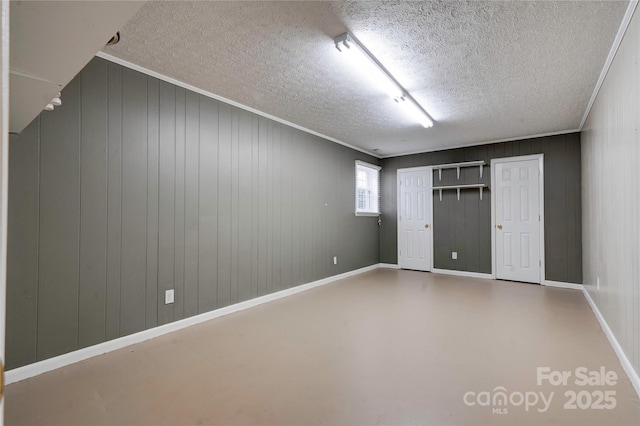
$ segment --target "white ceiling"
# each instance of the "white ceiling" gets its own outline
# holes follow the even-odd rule
[[[126,21],[134,15],[142,6],[142,2],[126,1],[95,1],[87,2],[65,1],[11,1],[10,6],[10,133],[20,133],[94,56]]]
[[[259,2],[147,2],[121,31],[123,40],[116,46],[103,48],[103,52],[367,151],[377,149],[380,156],[433,150],[578,129],[629,2],[625,1],[559,1],[435,2],[405,1],[295,2],[263,1]],[[332,38],[348,30],[358,37],[437,122],[428,130],[402,115],[391,99],[371,86],[346,63],[334,46]]]

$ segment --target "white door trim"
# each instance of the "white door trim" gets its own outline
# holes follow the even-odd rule
[[[496,158],[492,159],[490,163],[491,177],[491,190],[495,189],[495,165],[499,163],[503,163],[533,160],[538,160],[539,168],[539,197],[540,219],[539,225],[540,245],[540,259],[541,263],[540,272],[540,284],[545,283],[545,250],[544,227],[544,154],[535,154],[529,155],[512,157]],[[496,261],[496,244],[495,240],[496,234],[496,198],[492,192],[491,199],[491,230],[492,264],[492,275],[495,280],[497,270]]]
[[[10,22],[9,17],[10,9],[9,0],[0,0],[0,7],[0,114],[0,362],[5,363],[5,323],[6,301],[7,245],[8,189],[8,167],[9,139],[8,135],[9,113],[9,26]],[[0,401],[0,426],[4,425],[4,397]]]
[[[396,242],[397,246],[396,250],[397,260],[398,258],[397,264],[400,265],[400,261],[398,252],[400,232],[400,182],[399,177],[401,172],[412,172],[427,171],[433,173],[433,166],[421,166],[419,167],[403,168],[397,169],[396,178],[396,190],[397,194],[396,199],[396,229],[397,233]],[[428,238],[428,245],[430,252],[430,271],[432,271],[434,267],[434,253],[433,230],[433,200],[430,203],[430,208],[427,214],[428,221],[431,225],[431,231]],[[432,196],[433,179],[429,179],[429,187],[430,195]]]

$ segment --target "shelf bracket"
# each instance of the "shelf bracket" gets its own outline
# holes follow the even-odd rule
[[[457,199],[459,202],[460,198],[460,189],[458,186],[457,191]]]
[[[480,199],[482,202],[483,196],[483,187],[480,187],[479,190]]]
[[[483,174],[483,166],[481,163],[479,166],[479,170],[480,178],[482,178]]]
[[[460,168],[459,166],[455,169],[457,169],[457,178],[459,181],[460,177]]]
[[[439,200],[442,201],[442,189],[440,189],[439,192]]]
[[[441,182],[442,178],[442,170],[440,167],[438,170],[439,175],[439,179]]]

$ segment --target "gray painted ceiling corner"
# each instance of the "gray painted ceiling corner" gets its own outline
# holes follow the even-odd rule
[[[434,2],[397,1],[337,2],[310,1],[294,2],[265,1],[261,2],[148,2],[122,29],[123,40],[116,46],[103,48],[104,53],[318,133],[368,151],[378,149],[381,157],[420,152],[578,129],[626,11],[628,1]],[[436,120],[436,126],[427,130],[400,114],[392,100],[369,86],[347,66],[334,47],[332,38],[348,30],[355,34]]]

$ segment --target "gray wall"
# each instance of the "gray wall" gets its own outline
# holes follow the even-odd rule
[[[256,297],[379,262],[379,236],[377,218],[354,217],[354,160],[359,159],[380,164],[372,157],[106,61],[96,58],[62,91],[63,106],[41,114],[21,135],[11,135],[7,310],[7,367],[13,368]],[[164,305],[164,290],[175,288],[175,304]],[[338,256],[338,265],[333,265],[332,256]]]
[[[495,158],[543,153],[545,171],[545,247],[546,279],[563,282],[582,283],[581,238],[581,204],[580,185],[581,177],[580,134],[563,135],[494,144],[384,159],[382,177],[382,217],[380,258],[383,263],[397,264],[397,205],[396,184],[397,169],[476,160],[483,160],[488,164]],[[486,273],[491,273],[491,192],[485,189],[481,202],[477,190],[462,190],[460,202],[455,191],[444,191],[442,202],[435,191],[433,200],[434,212],[434,264],[435,268]],[[486,166],[481,181],[477,167],[461,169],[461,182],[490,184],[490,168]],[[442,184],[453,184],[456,180],[456,169],[442,170]],[[451,260],[451,251],[458,251],[458,260]],[[434,171],[434,186],[438,181],[438,174]]]

